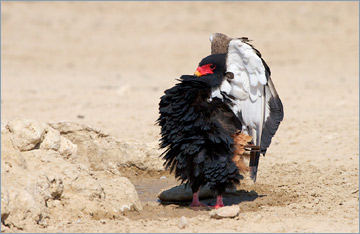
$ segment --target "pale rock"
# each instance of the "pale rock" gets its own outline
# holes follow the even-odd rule
[[[91,201],[95,199],[102,200],[106,199],[105,198],[105,193],[103,188],[98,180],[94,180],[90,178],[92,177],[83,173],[71,183],[72,190],[79,195]]]
[[[40,145],[40,149],[48,150],[52,150],[56,151],[59,150],[61,144],[60,133],[60,132],[54,129],[49,126],[46,126],[45,131],[46,134],[45,135],[43,140]]]
[[[58,150],[58,151],[63,157],[67,159],[76,157],[77,155],[77,145],[72,143],[71,141],[66,138],[62,136],[60,138],[60,146]]]
[[[33,225],[38,223],[42,218],[44,214],[46,208],[44,203],[41,198],[25,190],[12,186],[6,188],[9,192],[9,206],[10,212],[8,217],[3,221],[6,226],[15,227],[19,229],[23,229],[27,225]]]
[[[124,177],[117,177],[110,180],[107,178],[103,178],[101,177],[98,179],[100,182],[105,181],[101,183],[104,189],[106,196],[106,201],[109,206],[113,212],[132,210],[141,211],[143,207],[135,187],[128,178]],[[123,191],[120,194],[119,191]]]
[[[43,125],[36,121],[26,120],[17,119],[8,123],[8,128],[12,135],[11,137],[14,147],[17,148],[21,151],[25,151],[34,149],[42,140],[44,136],[45,132],[44,127]]]
[[[66,137],[70,141],[77,146],[77,158],[78,162],[88,165],[92,169],[96,171],[101,171],[106,170],[115,172],[113,165],[121,167],[135,167],[144,170],[164,171],[163,160],[158,156],[162,153],[159,150],[156,142],[150,143],[142,143],[117,140],[105,133],[95,128],[82,124],[70,122],[60,122],[58,123],[51,123],[50,126],[59,131],[62,137]],[[63,144],[62,142],[60,149]]]
[[[116,141],[118,149],[121,149],[121,153],[122,157],[120,163],[127,166],[134,166],[140,169],[145,170],[149,170],[162,171],[164,170],[163,161],[159,156],[162,152],[158,148],[157,142],[149,143],[129,142],[120,141]]]
[[[120,147],[130,143],[121,143],[100,132],[89,127],[75,124],[66,124],[63,129],[54,129],[49,125],[25,120],[23,121],[15,121],[6,125],[2,123],[1,142],[1,216],[3,224],[2,229],[12,228],[26,232],[33,225],[47,226],[52,214],[52,210],[58,210],[63,215],[75,220],[79,218],[80,213],[83,217],[90,216],[96,219],[121,217],[123,212],[135,210],[142,211],[142,205],[134,185],[127,178],[119,177],[118,168],[127,165],[136,166],[137,162],[130,159],[129,155],[135,154],[138,161],[159,157],[157,152],[153,151],[144,144],[140,144],[140,149],[134,149],[138,146]],[[158,164],[144,163],[140,167],[154,168]],[[24,125],[24,129],[19,128]],[[90,148],[89,152],[86,147]]]
[[[233,218],[239,215],[240,209],[238,205],[233,205],[231,206],[226,206],[216,209],[211,210],[209,213],[209,214],[211,217],[212,218],[220,219],[223,218]]]
[[[79,211],[86,215],[90,215],[99,219],[121,217],[123,212],[135,210],[140,211],[142,210],[142,205],[134,186],[126,177],[118,177],[110,179],[108,176],[104,176],[105,173],[97,173],[93,175],[98,179],[96,180],[90,181],[92,184],[87,183],[85,178],[81,179],[82,175],[73,183],[71,189],[64,199],[65,199],[67,207],[75,213]]]

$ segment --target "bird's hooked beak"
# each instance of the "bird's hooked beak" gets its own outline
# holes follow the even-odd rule
[[[197,78],[198,77],[202,76],[202,74],[199,69],[201,67],[198,67],[194,74]]]

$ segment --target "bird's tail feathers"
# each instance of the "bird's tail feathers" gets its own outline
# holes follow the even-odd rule
[[[254,150],[250,152],[250,164],[249,162],[250,170],[250,177],[254,182],[255,183],[256,181],[257,173],[259,162],[260,154],[260,150]]]

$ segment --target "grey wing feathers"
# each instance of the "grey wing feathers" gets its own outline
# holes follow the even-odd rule
[[[261,153],[265,155],[266,151],[270,144],[272,138],[275,134],[284,116],[283,107],[282,103],[276,91],[271,78],[269,78],[266,87],[265,85],[266,107],[266,112],[262,133],[260,148]]]

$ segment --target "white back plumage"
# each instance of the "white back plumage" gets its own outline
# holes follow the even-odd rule
[[[219,97],[219,91],[226,94],[230,97],[233,97],[233,104],[231,107],[236,116],[239,118],[243,125],[243,132],[252,136],[255,144],[260,146],[261,132],[265,116],[264,103],[264,96],[265,92],[264,87],[267,83],[265,72],[265,68],[262,61],[252,48],[251,46],[245,43],[240,39],[234,39],[229,42],[227,61],[227,72],[230,72],[234,74],[234,78],[230,80],[225,79],[221,86],[213,91],[213,97]]]
[[[270,145],[271,139],[274,135],[283,117],[283,109],[282,104],[270,77],[270,70],[262,59],[260,53],[249,44],[247,38],[238,38],[232,39],[223,34],[215,33],[210,38],[212,45],[212,53],[223,53],[227,52],[227,72],[233,73],[233,79],[229,79],[225,78],[221,86],[213,90],[211,99],[216,97],[222,99],[226,98],[230,100],[229,106],[242,124],[242,132],[253,137],[253,144],[260,147],[262,154],[265,154],[267,147]],[[253,164],[251,172],[251,178],[255,181],[256,177],[259,153],[257,151],[256,158],[249,164]]]

